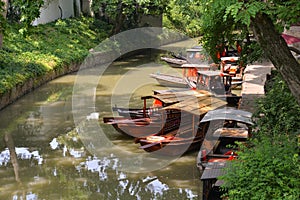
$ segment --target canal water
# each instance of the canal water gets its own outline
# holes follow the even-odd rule
[[[159,165],[160,159],[153,159],[152,168],[142,171],[134,168],[136,155],[150,154],[140,149],[138,144],[134,144],[134,139],[120,134],[109,125],[103,124],[102,117],[114,115],[110,107],[115,105],[127,107],[143,107],[140,96],[152,94],[154,89],[168,89],[158,85],[156,81],[150,78],[147,74],[161,72],[180,75],[179,71],[159,61],[159,55],[155,52],[150,52],[117,61],[108,67],[102,75],[95,92],[95,102],[94,113],[87,117],[87,121],[99,118],[99,125],[114,146],[114,148],[104,150],[100,156],[90,152],[78,133],[80,128],[74,124],[72,102],[74,83],[77,74],[71,74],[54,80],[26,95],[0,112],[0,199],[26,200],[47,199],[137,199],[202,199],[200,174],[196,166],[197,152],[193,152],[173,160],[161,167],[154,167]],[[132,159],[132,171],[120,168],[122,159],[117,152],[126,152],[125,156]]]

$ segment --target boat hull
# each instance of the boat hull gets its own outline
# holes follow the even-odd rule
[[[125,135],[137,138],[144,137],[155,134],[160,134],[167,133],[178,128],[180,126],[181,118],[180,116],[176,115],[174,117],[166,120],[162,120],[161,118],[151,119],[153,118],[146,118],[134,119],[119,117],[109,117],[103,118],[104,122],[104,123],[112,125],[118,132],[124,135]]]
[[[161,85],[169,87],[186,88],[188,88],[188,86],[186,82],[183,78],[171,75],[163,74],[150,74],[150,78],[151,77],[157,80],[157,82]]]
[[[179,138],[171,139],[170,142],[167,138],[160,142],[156,142],[148,140],[140,140],[139,142],[141,146],[141,148],[148,152],[164,156],[179,156],[187,153],[191,151],[195,151],[200,149],[203,139],[202,137],[196,137],[194,138]]]
[[[180,66],[187,63],[187,61],[183,59],[175,58],[161,57],[161,60],[164,61],[172,67],[182,67]]]

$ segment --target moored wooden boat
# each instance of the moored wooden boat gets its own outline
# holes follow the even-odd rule
[[[202,143],[203,139],[204,136],[199,134],[193,137],[192,134],[192,130],[188,129],[188,130],[177,129],[170,133],[165,135],[160,136],[152,135],[154,136],[149,136],[143,139],[139,139],[138,141],[142,147],[139,148],[143,149],[148,152],[153,152],[156,154],[167,156],[178,156],[193,150],[199,150],[200,144]],[[190,135],[189,138],[185,136]],[[179,133],[179,136],[175,135]]]
[[[221,200],[223,195],[224,191],[221,190],[220,187],[223,183],[223,181],[219,180],[218,181],[218,177],[223,175],[225,174],[225,170],[224,169],[228,166],[228,162],[211,162],[203,172],[201,176],[202,186],[203,187],[202,192],[202,199],[205,200]]]
[[[212,66],[205,64],[184,64],[179,67],[180,68],[182,69],[182,77],[178,76],[160,73],[153,73],[149,75],[152,78],[156,79],[159,84],[164,86],[182,88],[189,88],[189,86],[185,79],[187,79],[195,81],[197,80],[197,71],[199,70],[203,71],[212,70],[213,68]]]
[[[241,58],[236,56],[232,56],[230,57],[221,57],[221,60],[220,69],[223,73],[227,73],[228,74],[232,77],[231,84],[231,88],[234,88],[241,85],[243,82],[243,75],[245,67],[242,66],[240,59]]]
[[[233,105],[237,105],[241,98],[242,97],[236,95],[231,92],[232,86],[232,77],[228,74],[224,73],[221,71],[198,71],[198,76],[196,81],[188,79],[188,78],[185,79],[188,84],[192,89],[197,90],[206,90],[210,92],[216,96],[217,97],[226,99],[229,104]]]
[[[117,112],[119,116],[134,118],[141,118],[157,116],[161,115],[162,109],[162,108],[179,102],[192,96],[200,96],[200,95],[204,96],[208,96],[211,95],[207,92],[203,91],[199,91],[195,92],[190,90],[155,90],[153,95],[150,95],[142,96],[141,99],[142,100],[144,105],[143,108],[128,108],[118,107],[116,104],[111,110]],[[149,101],[151,99],[152,103],[151,107],[147,107],[147,101]],[[167,115],[168,114],[167,112],[171,113],[169,114],[174,114],[175,111],[167,110],[169,111],[164,111]]]
[[[251,127],[253,124],[251,120],[252,113],[248,112],[231,108],[229,109],[217,109],[213,111],[208,112],[204,117],[202,122],[224,120],[224,127],[219,128],[212,132],[208,133],[198,154],[197,161],[197,166],[202,174],[200,179],[201,179],[203,188],[202,197],[203,200],[216,199],[221,199],[222,194],[224,193],[220,188],[224,181],[218,180],[218,176],[224,175],[225,171],[224,169],[230,164],[230,160],[236,159],[238,156],[235,151],[234,146],[228,146],[228,144],[234,145],[235,141],[243,142],[247,140],[251,135]]]
[[[225,108],[221,109],[217,109],[209,112],[205,115],[201,121],[202,123],[207,122],[219,121],[223,123],[223,127],[214,130],[210,132],[206,133],[206,137],[200,150],[197,157],[197,166],[201,172],[209,163],[214,162],[225,162],[229,160],[235,159],[237,156],[235,146],[236,146],[235,142],[239,141],[240,142],[246,141],[251,135],[251,127],[253,124],[251,121],[252,114],[249,112],[232,108]]]
[[[183,64],[186,64],[187,62],[185,59],[177,58],[161,57],[161,60],[167,62],[170,66],[175,67],[179,67]]]
[[[167,92],[157,91],[155,95],[150,95],[141,97],[142,100],[144,100],[144,107],[138,111],[138,115],[135,113],[130,113],[129,116],[117,117],[104,117],[103,119],[104,123],[112,125],[117,131],[123,134],[128,135],[132,137],[141,137],[148,136],[152,134],[163,134],[168,132],[179,128],[183,124],[185,120],[192,121],[192,115],[188,112],[184,112],[182,108],[178,108],[177,106],[171,107],[173,104],[177,104],[182,101],[191,104],[195,104],[194,107],[189,105],[188,109],[197,109],[196,105],[196,101],[201,98],[203,103],[205,103],[209,105],[212,104],[211,98],[209,93],[205,91],[193,91],[189,90],[187,91]],[[146,112],[150,110],[148,110],[146,101],[150,99],[153,101],[155,107],[151,108],[156,111],[149,113]],[[220,103],[214,105],[224,105],[221,100],[216,100]]]
[[[159,84],[164,86],[180,88],[188,88],[188,86],[187,84],[182,77],[171,75],[159,73],[153,73],[149,75],[151,76],[149,77],[156,79]]]
[[[143,118],[132,119],[128,118],[118,117],[104,117],[103,119],[104,123],[112,125],[117,131],[125,135],[133,137],[144,137],[150,135],[159,133],[168,132],[178,128],[180,124],[180,117],[176,117],[164,120],[159,119]]]
[[[148,152],[152,152],[156,154],[168,156],[179,156],[183,154],[192,150],[199,150],[205,135],[207,126],[206,125],[207,123],[198,124],[200,120],[207,111],[215,109],[226,105],[226,103],[220,99],[208,97],[196,97],[198,98],[189,99],[170,106],[163,108],[166,109],[177,109],[184,113],[188,113],[192,118],[192,120],[183,117],[179,128],[173,131],[166,134],[156,134],[143,138],[136,138],[135,141],[141,145],[140,149],[143,149]]]
[[[184,99],[189,98],[186,94],[190,94],[183,91],[177,94],[172,93],[158,94],[154,95],[142,96],[141,98],[144,102],[144,107],[141,109],[127,109],[123,108],[119,109],[113,108],[113,110],[117,110],[118,114],[122,117],[103,117],[103,123],[112,125],[117,131],[125,135],[133,137],[142,137],[147,136],[153,134],[161,133],[165,133],[173,130],[178,128],[180,124],[182,116],[181,112],[175,109],[169,109],[165,110],[163,108],[176,103]],[[151,108],[147,108],[147,103],[145,102],[149,99],[153,101]],[[202,95],[205,96],[206,92]]]
[[[193,48],[186,49],[186,57],[181,55],[174,55],[176,54],[172,53],[173,58],[167,57],[161,57],[161,61],[162,60],[168,63],[170,66],[175,67],[180,67],[184,64],[199,64],[208,63],[208,60],[211,59],[207,57],[202,46],[194,46],[196,47],[191,47]]]

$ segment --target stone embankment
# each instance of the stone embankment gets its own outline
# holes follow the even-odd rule
[[[255,108],[255,103],[257,100],[265,95],[265,89],[264,87],[267,80],[267,75],[271,75],[271,71],[274,67],[272,63],[265,61],[263,62],[256,62],[255,64],[249,65],[247,66],[245,71],[244,74],[241,94],[242,98],[240,103],[239,108],[250,112],[254,112]]]

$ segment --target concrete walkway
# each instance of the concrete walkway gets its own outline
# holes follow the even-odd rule
[[[267,75],[271,73],[271,69],[274,68],[273,64],[269,62],[265,61],[266,62],[258,62],[247,66],[245,71],[244,74],[244,80],[241,93],[242,97],[239,107],[239,109],[242,109],[250,112],[254,112],[256,107],[255,103],[257,99],[264,96],[265,94],[264,86],[267,79]]]

